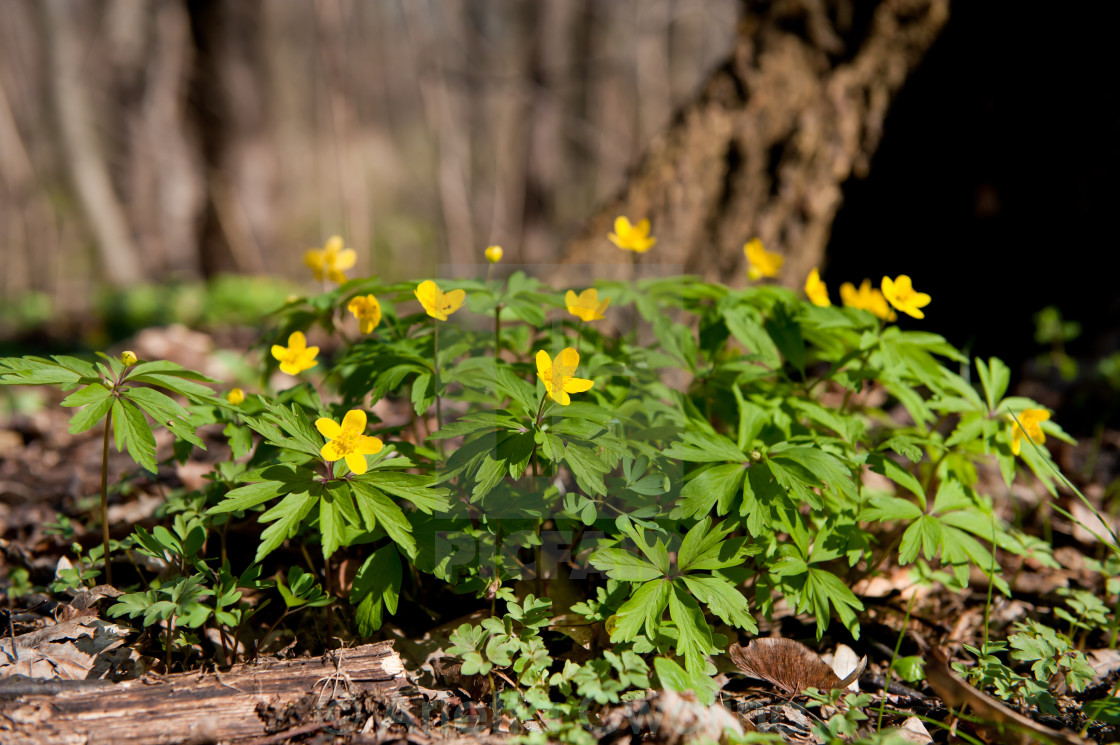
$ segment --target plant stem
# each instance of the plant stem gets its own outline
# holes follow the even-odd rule
[[[434,381],[434,387],[437,417],[437,428],[442,428],[442,415],[440,391],[440,372],[438,354],[438,333],[439,323],[438,319],[433,318],[434,329],[433,340]]]
[[[110,560],[110,531],[107,516],[107,477],[109,442],[112,420],[112,409],[106,416],[104,428],[102,459],[101,486],[100,503],[103,546],[103,566],[105,574],[105,583],[112,586],[112,580]]]
[[[500,303],[495,307],[494,314],[494,330],[495,336],[494,353],[496,362],[500,358],[501,341],[500,343],[501,326],[500,313],[502,306]]]

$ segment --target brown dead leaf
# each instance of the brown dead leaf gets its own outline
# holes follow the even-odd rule
[[[1060,732],[1044,726],[1018,713],[989,697],[960,678],[949,668],[947,655],[940,649],[932,648],[928,655],[925,670],[928,683],[947,706],[956,707],[969,706],[975,715],[983,721],[1000,736],[1001,741],[1009,745],[1027,745],[1034,742],[1050,743],[1054,745],[1088,745],[1088,741],[1072,733]]]
[[[19,674],[34,678],[86,679],[100,671],[99,661],[113,657],[112,651],[121,645],[127,633],[125,629],[93,617],[84,617],[58,623],[49,627],[15,637],[14,641],[10,638],[0,642],[0,677]]]
[[[782,638],[759,638],[751,641],[747,647],[736,644],[729,649],[729,657],[746,675],[770,682],[788,694],[797,695],[811,686],[823,691],[845,687],[861,675],[866,665],[866,658],[862,659],[854,671],[843,680],[813,651],[796,641]]]

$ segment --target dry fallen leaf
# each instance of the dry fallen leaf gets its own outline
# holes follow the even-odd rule
[[[861,675],[866,665],[865,657],[851,674],[842,680],[814,651],[796,641],[782,638],[759,638],[751,641],[747,647],[733,645],[728,652],[732,660],[746,675],[770,682],[788,694],[797,695],[811,686],[823,691],[845,687]]]
[[[109,659],[113,650],[122,644],[127,632],[124,628],[87,616],[61,622],[49,627],[15,637],[14,646],[10,637],[0,644],[0,677],[19,674],[34,678],[86,679],[102,671],[98,663]]]

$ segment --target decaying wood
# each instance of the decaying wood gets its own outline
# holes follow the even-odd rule
[[[390,641],[331,652],[325,657],[241,665],[223,673],[186,673],[128,681],[88,690],[65,687],[53,695],[30,694],[0,703],[0,743],[72,743],[76,745],[107,743],[135,745],[192,742],[234,742],[267,735],[265,723],[258,714],[258,706],[278,710],[310,695],[324,704],[315,708],[323,714],[324,726],[329,726],[327,700],[375,691],[388,695],[405,684],[402,664]]]
[[[651,219],[658,242],[647,262],[675,266],[707,278],[743,283],[743,243],[755,236],[787,258],[781,281],[800,288],[811,269],[820,263],[841,199],[841,186],[850,178],[864,175],[880,139],[888,106],[936,38],[948,17],[948,0],[881,0],[866,17],[845,0],[778,0],[744,5],[733,57],[710,76],[696,101],[679,111],[673,124],[652,142],[621,194],[601,207],[565,251],[565,264],[603,264],[603,255],[618,256],[606,239],[616,215]],[[628,274],[626,256],[620,256],[614,274]],[[610,274],[609,267],[597,267],[597,278]]]

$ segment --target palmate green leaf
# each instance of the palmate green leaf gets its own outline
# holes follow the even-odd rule
[[[192,418],[191,413],[165,394],[151,388],[133,387],[123,392],[122,397],[137,405],[154,420],[163,425],[180,439],[205,450],[205,444],[189,423]]]
[[[370,482],[358,479],[350,480],[350,485],[354,493],[358,508],[366,524],[367,529],[371,531],[378,527],[384,530],[408,557],[414,559],[417,555],[417,547],[412,532],[412,526],[403,512],[391,499]]]
[[[262,435],[269,443],[283,449],[294,450],[318,459],[324,441],[308,420],[299,404],[292,404],[291,408],[279,404],[275,404],[263,397],[258,397],[266,412],[258,418],[242,415],[243,421],[255,431]]]
[[[302,521],[318,502],[318,497],[307,492],[289,493],[278,503],[260,516],[259,521],[263,523],[272,523],[262,532],[261,539],[253,563],[257,563],[281,545],[287,539],[295,536]]]
[[[348,484],[343,481],[335,481],[328,484],[326,488],[320,490],[319,509],[319,527],[321,547],[325,563],[338,548],[349,545],[348,537],[356,532],[348,528],[359,526],[361,521]]]
[[[115,440],[118,452],[126,448],[130,456],[139,466],[152,473],[156,473],[158,469],[155,457],[156,444],[152,430],[143,413],[136,405],[121,399],[115,399],[111,408]]]
[[[572,442],[567,442],[564,448],[564,459],[570,468],[580,488],[586,492],[602,495],[607,493],[603,477],[609,470],[607,466],[597,454],[591,448]]]
[[[308,492],[319,487],[315,480],[315,474],[311,470],[290,464],[279,464],[266,467],[256,474],[247,474],[245,478],[251,478],[258,474],[263,480],[240,487],[227,492],[222,501],[208,509],[206,514],[211,515],[248,510],[280,495],[295,492]]]
[[[920,549],[927,560],[932,559],[940,548],[942,540],[942,532],[941,523],[936,517],[929,515],[923,515],[908,527],[904,533],[899,546],[899,563],[905,565],[914,561]]]
[[[722,314],[729,331],[743,346],[749,353],[757,357],[758,361],[771,370],[777,370],[781,365],[781,355],[773,339],[764,327],[761,315],[756,309],[747,306],[725,307]]]
[[[679,442],[672,443],[661,452],[666,457],[692,462],[718,462],[731,461],[739,463],[744,463],[748,460],[747,456],[727,438],[714,432],[694,430],[683,433]]]
[[[717,514],[723,516],[729,512],[734,498],[743,482],[746,469],[745,464],[724,464],[714,466],[696,474],[682,489],[680,499],[670,516],[673,519],[685,519],[708,514],[714,505],[717,509]]]
[[[833,431],[846,441],[852,442],[863,434],[865,428],[862,420],[850,415],[842,415],[813,401],[795,398],[789,398],[786,402],[788,406],[815,423]]]
[[[855,639],[859,640],[859,625],[854,612],[865,610],[863,604],[837,576],[825,570],[817,568],[810,568],[802,601],[798,608],[801,613],[811,604],[817,623],[817,638],[820,639],[827,628],[830,617],[829,605],[835,610],[841,621],[852,634]]]
[[[880,379],[886,391],[901,403],[919,427],[934,422],[936,418],[929,406],[920,394],[911,386],[903,381],[891,371],[885,370]]]
[[[620,606],[616,614],[616,625],[611,637],[612,642],[632,642],[639,634],[646,632],[652,639],[660,625],[662,616],[669,601],[672,583],[665,579],[654,579],[640,586],[627,601]]]
[[[71,418],[68,430],[71,434],[75,434],[86,431],[102,420],[110,410],[115,400],[108,388],[99,383],[93,383],[64,400],[61,405],[83,405],[84,408],[76,412]],[[82,394],[78,400],[85,403],[74,403],[77,394]]]
[[[686,670],[694,674],[703,674],[705,666],[705,659],[713,650],[712,632],[697,601],[681,584],[675,582],[670,585],[671,591],[668,595],[669,614],[678,632],[676,652],[684,658]]]
[[[185,397],[196,403],[204,403],[214,405],[226,409],[232,408],[230,403],[223,398],[215,396],[213,390],[208,386],[196,381],[218,382],[199,374],[184,370],[180,373],[160,373],[136,374],[134,369],[123,382],[145,383],[161,387]],[[157,364],[155,363],[141,363],[145,364]]]
[[[357,606],[356,618],[361,636],[370,636],[382,626],[384,610],[395,615],[398,606],[399,592],[402,580],[402,568],[399,554],[396,545],[387,545],[377,550],[366,559],[357,572],[349,596],[351,604]]]
[[[801,327],[796,317],[795,310],[789,305],[783,302],[775,305],[771,317],[766,320],[764,325],[767,332],[785,359],[800,372],[804,374],[806,349]]]
[[[882,475],[911,492],[918,498],[922,509],[926,507],[926,498],[925,491],[918,480],[908,471],[903,468],[894,460],[879,453],[874,453],[868,456],[867,462],[871,471]]]
[[[658,681],[663,689],[670,690],[680,693],[693,693],[702,705],[709,706],[713,704],[718,690],[718,685],[712,677],[704,673],[694,674],[686,671],[672,660],[665,657],[655,657],[653,664],[658,676]]]
[[[63,390],[67,390],[82,382],[91,383],[100,378],[95,368],[90,364],[75,358],[57,357],[53,360],[35,356],[0,358],[0,383],[12,385],[58,385]],[[64,365],[55,360],[67,360],[68,364]],[[71,368],[81,366],[81,372]]]
[[[989,411],[995,412],[1008,387],[1010,380],[1010,368],[999,359],[992,356],[986,365],[982,359],[977,358],[975,362]]]
[[[666,576],[670,570],[670,561],[666,544],[661,539],[656,539],[651,543],[647,537],[645,529],[639,525],[635,525],[628,516],[622,515],[615,519],[616,528],[629,537],[646,557],[651,562]]]
[[[748,601],[731,583],[717,576],[686,574],[680,577],[691,594],[724,622],[752,633],[757,633],[757,625],[749,612]]]
[[[421,417],[430,407],[434,403],[435,393],[432,374],[427,373],[423,373],[416,376],[411,387],[411,399],[416,415]]]
[[[382,470],[368,472],[365,476],[354,479],[354,481],[368,481],[381,490],[410,502],[418,509],[427,514],[449,511],[450,506],[449,489],[438,486],[440,480],[433,476]]]
[[[591,555],[590,560],[595,568],[605,572],[612,579],[635,582],[644,582],[665,576],[663,572],[647,560],[629,551],[619,548],[599,548]]]
[[[881,522],[885,521],[904,520],[908,521],[917,519],[923,515],[921,508],[909,501],[898,497],[880,496],[873,496],[868,501],[868,505],[859,513],[858,520],[863,521],[876,521]]]
[[[857,494],[857,489],[852,477],[851,471],[839,458],[821,449],[810,447],[788,447],[783,444],[770,449],[769,463],[777,462],[804,479],[803,471],[812,475],[804,482],[808,485],[817,486],[828,485],[838,494],[854,500]]]

